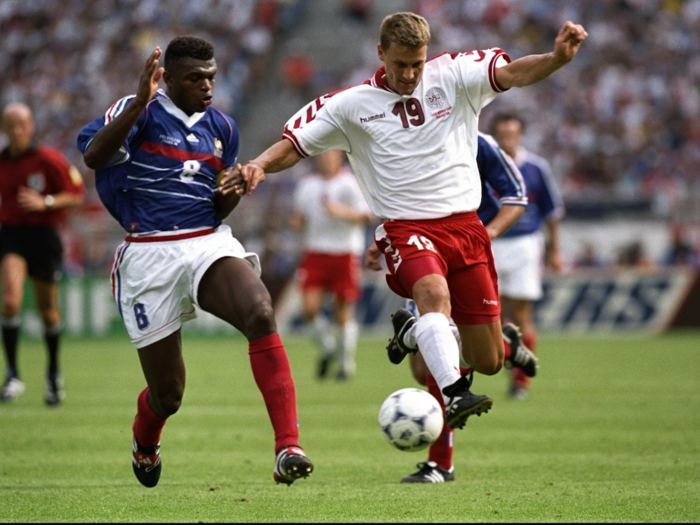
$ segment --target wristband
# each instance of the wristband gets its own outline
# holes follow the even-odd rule
[[[46,195],[44,198],[44,202],[47,209],[52,209],[54,205],[55,199],[52,195]]]

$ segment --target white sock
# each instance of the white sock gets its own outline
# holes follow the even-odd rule
[[[418,348],[415,333],[416,324],[414,324],[410,329],[405,332],[403,340],[404,345],[412,349]],[[452,332],[457,342],[460,354],[462,353],[462,345],[460,333],[454,321],[450,318],[449,322]],[[416,320],[419,320],[421,316],[415,303],[412,299],[406,299],[406,308],[415,316]]]
[[[460,377],[459,364],[459,348],[450,327],[448,318],[443,313],[431,312],[421,316],[415,326],[416,338],[419,347],[427,366],[441,390],[457,381]],[[443,395],[446,404],[450,399]]]
[[[412,349],[416,349],[418,346],[416,336],[416,331],[417,323],[416,323],[404,333],[403,342],[405,346]]]
[[[341,368],[346,374],[350,375],[354,373],[356,368],[355,357],[357,342],[358,341],[359,329],[357,322],[353,321],[348,321],[345,325],[340,327],[341,351],[341,359],[340,357]]]
[[[336,344],[335,339],[334,328],[328,320],[323,314],[317,314],[310,326],[311,335],[318,343],[321,349],[323,357],[327,357],[335,353]]]

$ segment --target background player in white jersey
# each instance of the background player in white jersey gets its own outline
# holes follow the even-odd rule
[[[303,248],[302,260],[297,270],[297,276],[302,292],[302,315],[320,346],[321,354],[317,371],[319,378],[325,377],[332,362],[338,361],[337,379],[344,380],[353,375],[356,369],[355,354],[358,336],[358,328],[354,313],[355,305],[361,295],[361,278],[360,259],[365,249],[365,228],[373,218],[354,176],[344,165],[344,152],[333,150],[315,157],[317,171],[299,181],[294,198],[295,210],[291,218],[291,225],[297,229],[303,228]],[[329,323],[327,317],[320,311],[327,292],[334,295],[333,310],[334,324]]]
[[[528,204],[524,214],[510,230],[492,244],[496,267],[499,278],[499,288],[502,306],[502,319],[510,319],[522,329],[524,343],[535,352],[537,333],[533,318],[533,304],[543,296],[542,278],[545,261],[548,267],[557,272],[562,270],[559,235],[559,224],[565,212],[562,199],[548,162],[543,158],[528,151],[521,146],[525,124],[521,117],[514,113],[499,113],[492,118],[490,128],[500,147],[514,159],[525,180],[528,191]],[[530,379],[520,370],[514,368],[511,372],[510,395],[519,399],[527,398]],[[545,259],[545,239],[547,247]]]
[[[471,379],[460,375],[458,346],[449,326],[450,316],[457,323],[463,344],[462,356],[477,372],[489,375],[497,373],[511,354],[511,345],[504,345],[501,328],[497,281],[488,234],[475,213],[481,200],[481,187],[476,161],[479,112],[499,94],[514,86],[525,86],[539,82],[573,59],[587,34],[581,26],[566,21],[556,37],[553,52],[521,58],[512,62],[504,51],[496,48],[465,53],[443,54],[427,61],[430,32],[426,19],[412,13],[396,13],[383,20],[377,54],[384,65],[369,82],[318,99],[288,120],[283,139],[240,168],[249,193],[270,173],[291,167],[302,158],[334,149],[345,151],[372,212],[386,221],[376,229],[375,238],[388,263],[387,284],[400,295],[414,299],[423,314],[417,324],[416,338],[427,365],[441,390],[446,404],[446,424],[451,428],[462,428],[470,415],[483,413],[493,405],[490,397],[471,393]],[[235,189],[235,182],[225,183],[226,188]]]
[[[157,66],[162,49],[156,48],[144,66],[136,94],[117,101],[103,116],[86,125],[78,136],[78,147],[83,153],[86,165],[96,170],[97,191],[106,207],[128,233],[125,242],[118,248],[112,273],[113,293],[131,340],[136,347],[148,387],[139,394],[133,432],[132,466],[137,479],[148,488],[157,485],[161,473],[160,437],[167,418],[179,410],[185,387],[185,369],[181,346],[181,324],[196,316],[194,304],[236,327],[247,337],[253,375],[262,394],[274,429],[276,462],[273,474],[275,481],[288,484],[311,473],[313,466],[297,443],[299,435],[294,384],[284,347],[276,329],[270,295],[260,279],[258,255],[246,252],[222,221],[241,199],[234,191],[225,197],[217,191],[219,173],[235,165],[239,147],[238,132],[234,120],[210,106],[217,68],[212,43],[193,36],[174,38],[166,48],[163,69]],[[157,90],[161,76],[166,84],[165,92]]]

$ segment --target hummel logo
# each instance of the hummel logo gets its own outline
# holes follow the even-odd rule
[[[496,305],[498,304],[498,301],[494,300],[491,300],[483,299],[483,304]]]
[[[190,133],[186,138],[188,141],[194,143],[198,143],[199,141],[199,139],[192,133]]]
[[[382,113],[368,117],[360,117],[360,122],[362,123],[366,123],[371,122],[377,119],[381,119],[386,117],[386,116],[385,112],[382,112]]]

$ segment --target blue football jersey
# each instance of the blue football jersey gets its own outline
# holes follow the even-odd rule
[[[482,199],[477,213],[483,224],[487,225],[495,216],[503,204],[528,206],[528,201],[525,183],[520,172],[512,159],[506,155],[492,136],[479,132],[478,139],[477,162],[482,184]]]
[[[512,237],[534,233],[542,229],[544,220],[559,220],[564,216],[565,210],[562,198],[555,182],[548,163],[545,159],[521,148],[517,153],[517,158],[516,162],[525,180],[528,197],[528,204],[524,213],[512,228],[502,235],[505,237]]]
[[[173,103],[163,91],[159,90],[132,129],[122,147],[109,162],[95,172],[97,192],[104,205],[127,232],[168,231],[219,225],[221,221],[215,217],[214,201],[217,179],[219,172],[234,165],[239,151],[239,133],[232,118],[210,106],[206,111],[188,116]],[[78,149],[84,154],[90,142],[97,132],[115,118],[133,101],[135,95],[121,98],[101,117],[94,120],[82,129],[77,140]]]

